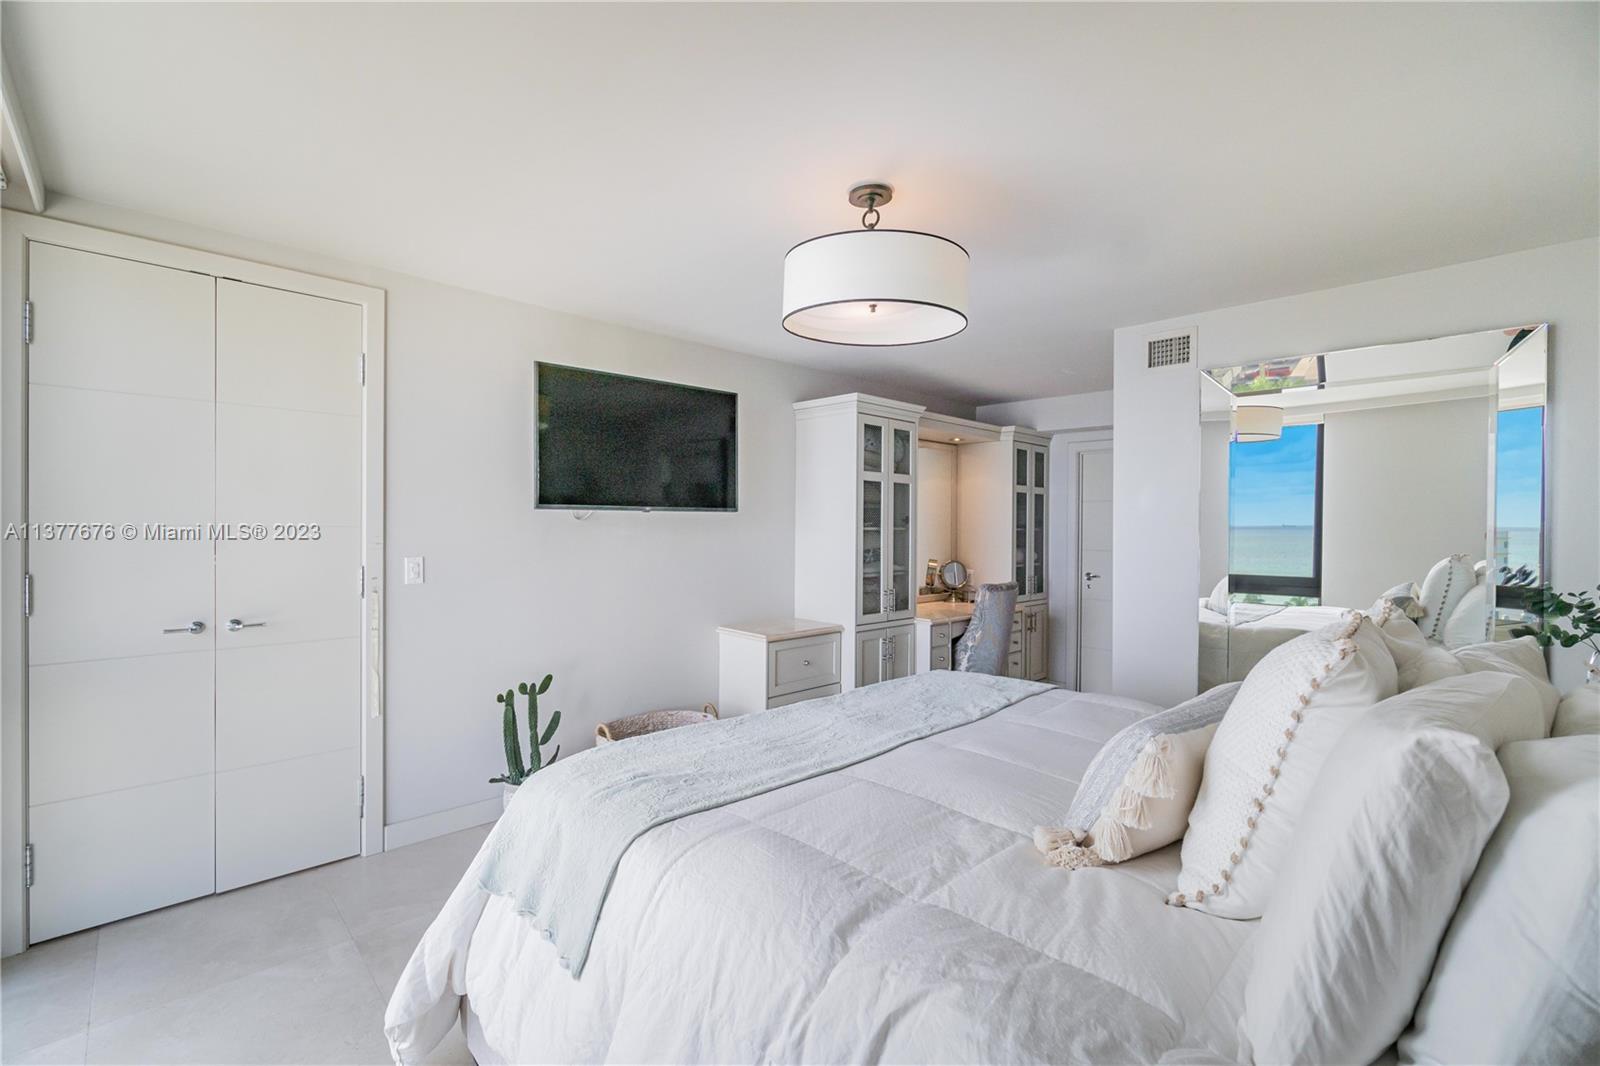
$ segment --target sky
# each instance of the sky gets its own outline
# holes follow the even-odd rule
[[[1531,407],[1499,412],[1496,445],[1496,524],[1500,529],[1540,527],[1542,506],[1543,407]]]
[[[1319,425],[1286,425],[1279,440],[1230,444],[1229,512],[1231,525],[1235,527],[1264,526],[1308,526],[1314,525],[1316,448]]]

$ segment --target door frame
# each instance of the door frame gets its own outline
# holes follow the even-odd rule
[[[365,352],[362,479],[364,560],[361,703],[361,763],[365,792],[360,831],[363,856],[383,851],[384,771],[383,671],[384,665],[384,414],[386,350],[386,295],[382,289],[7,209],[0,214],[0,409],[0,527],[27,522],[27,348],[23,341],[22,310],[27,294],[27,265],[29,243],[45,243],[340,301],[362,308]],[[0,538],[0,782],[0,955],[12,955],[28,946],[24,851],[27,841],[27,623],[23,613],[23,579],[27,566],[25,542]]]
[[[1070,579],[1060,582],[1063,587],[1062,633],[1064,654],[1060,673],[1061,683],[1077,691],[1081,682],[1078,649],[1080,624],[1079,605],[1080,489],[1081,456],[1088,451],[1113,450],[1113,440],[1109,429],[1055,434],[1051,443],[1061,445],[1064,462],[1057,464],[1047,459],[1047,479],[1052,477],[1057,469],[1061,469],[1065,480],[1063,496],[1065,521],[1061,523],[1065,540],[1061,563],[1068,568]],[[1047,490],[1047,507],[1052,494]]]

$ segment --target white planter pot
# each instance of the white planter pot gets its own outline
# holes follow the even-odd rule
[[[502,811],[506,810],[509,806],[517,793],[519,786],[507,783],[502,784]]]

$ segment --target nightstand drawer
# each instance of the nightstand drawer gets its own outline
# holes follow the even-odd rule
[[[768,699],[840,683],[840,637],[835,634],[768,643]]]

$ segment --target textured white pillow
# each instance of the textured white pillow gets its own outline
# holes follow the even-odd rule
[[[1550,681],[1543,651],[1531,635],[1506,641],[1495,641],[1471,645],[1455,649],[1454,654],[1458,661],[1468,673],[1487,671],[1511,673],[1529,680],[1538,692],[1543,706],[1547,736],[1561,700],[1560,692]]]
[[[1491,614],[1488,599],[1488,584],[1480,582],[1467,591],[1444,624],[1441,636],[1442,643],[1448,648],[1455,648],[1484,642],[1490,639]]]
[[[1401,692],[1447,677],[1459,676],[1466,672],[1465,668],[1449,650],[1426,640],[1415,623],[1394,600],[1380,599],[1373,607],[1370,614],[1395,662],[1397,670],[1397,689]]]
[[[1229,610],[1229,578],[1225,575],[1215,586],[1205,602],[1208,609],[1220,614],[1226,615]]]
[[[1449,679],[1387,699],[1347,731],[1326,761],[1255,937],[1252,969],[1247,982],[1240,1035],[1257,1063],[1367,1063],[1395,1041],[1410,1018],[1460,895],[1505,808],[1509,790],[1494,751],[1501,742],[1538,736],[1542,727],[1539,701],[1526,680],[1505,674],[1481,674]],[[1461,1059],[1464,1063],[1513,1060]]]
[[[1418,620],[1419,627],[1428,640],[1441,641],[1444,625],[1461,599],[1477,582],[1477,576],[1466,555],[1458,554],[1441,559],[1429,572],[1422,585],[1421,603],[1424,615]]]
[[[1277,646],[1250,671],[1222,720],[1206,754],[1201,785],[1183,841],[1178,887],[1167,902],[1228,918],[1259,918],[1272,892],[1277,873],[1294,839],[1296,822],[1325,758],[1348,727],[1380,701],[1396,694],[1396,666],[1378,630],[1366,616],[1352,611],[1345,620]]]
[[[1403,1059],[1420,1063],[1594,1063],[1600,1056],[1600,919],[1595,900],[1600,899],[1600,745],[1592,735],[1506,744],[1498,754],[1511,791],[1503,819],[1486,847],[1451,923],[1410,1030],[1399,1042]]]

